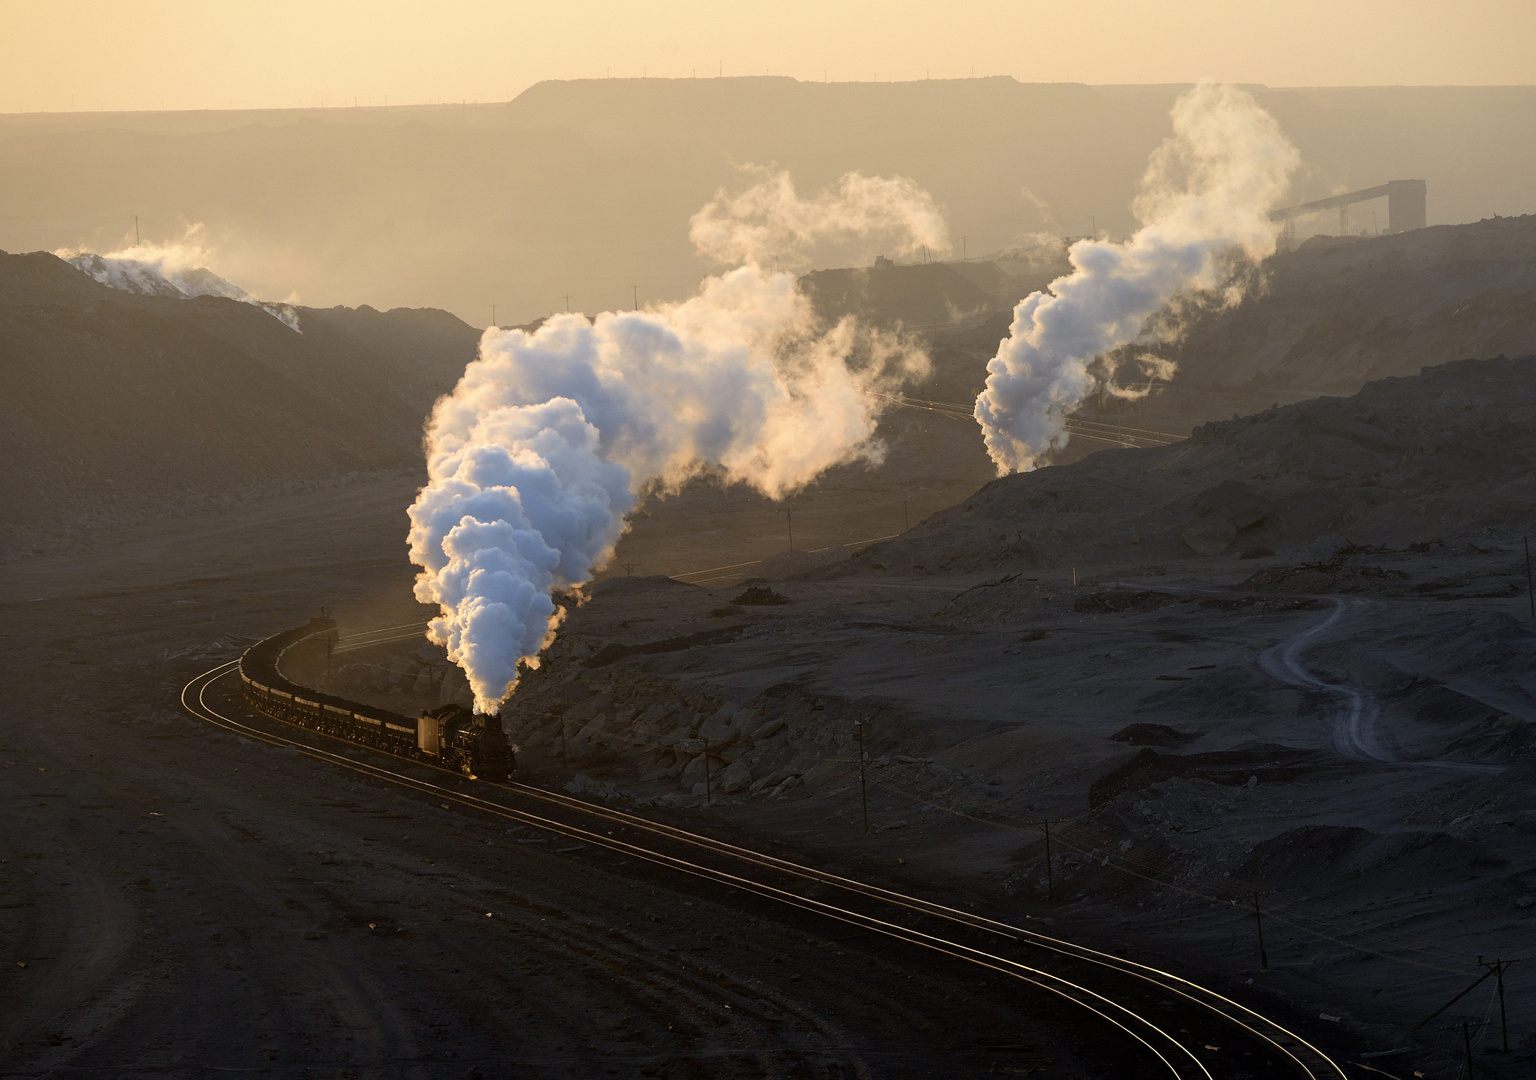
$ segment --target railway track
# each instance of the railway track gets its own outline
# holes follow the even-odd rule
[[[520,783],[488,784],[415,762],[376,763],[388,756],[254,712],[240,700],[237,659],[208,670],[184,686],[181,703],[191,715],[233,733],[275,746],[290,747],[315,760],[457,806],[541,830],[804,912],[965,962],[1028,985],[1084,1011],[1090,1020],[1122,1039],[1146,1067],[1134,1075],[1213,1080],[1222,1077],[1296,1077],[1308,1080],[1346,1080],[1346,1074],[1328,1055],[1292,1031],[1256,1011],[1181,976],[1021,927],[815,868],[568,795]],[[346,640],[341,646],[365,647],[420,633],[419,627],[398,627]]]

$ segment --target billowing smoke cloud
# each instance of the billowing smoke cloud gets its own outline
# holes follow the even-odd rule
[[[1126,242],[1080,240],[1069,250],[1073,272],[1017,304],[1009,335],[988,365],[989,377],[974,409],[990,454],[1000,474],[1031,469],[1042,454],[1065,444],[1064,417],[1081,403],[1093,384],[1087,365],[1102,352],[1146,339],[1148,320],[1174,302],[1235,304],[1242,296],[1240,269],[1274,252],[1276,231],[1266,214],[1284,192],[1300,157],[1275,122],[1245,91],[1204,81],[1177,100],[1172,112],[1173,133],[1151,157],[1135,208],[1142,227]]]
[[[649,493],[672,490],[701,474],[751,486],[772,499],[796,491],[831,466],[883,455],[875,432],[883,395],[928,369],[923,350],[845,319],[830,327],[819,323],[791,273],[765,271],[754,258],[765,250],[725,244],[707,250],[749,255],[745,265],[705,280],[695,298],[642,311],[554,316],[535,332],[489,328],[457,388],[437,403],[427,429],[428,483],[410,510],[410,556],[420,568],[415,596],[442,609],[428,632],[466,672],[478,710],[491,711],[514,689],[520,660],[532,666],[558,626],[560,613],[550,593],[584,583],[610,559],[629,512]],[[814,222],[791,203],[787,222],[768,210],[757,216],[763,234],[807,242],[864,214],[857,192],[848,205],[823,195]],[[710,235],[721,236],[731,218],[716,208]],[[922,196],[911,211],[918,216],[932,202]]]
[[[78,249],[62,249],[54,253],[100,283],[125,292],[182,299],[200,296],[224,297],[260,307],[295,331],[301,332],[296,310],[290,305],[257,300],[243,289],[209,270],[210,254],[200,243],[201,226],[192,226],[182,242],[163,245],[142,242],[104,255]]]
[[[856,239],[866,242],[888,241],[896,255],[913,255],[921,249],[943,254],[950,247],[947,226],[931,195],[908,179],[900,177],[871,177],[855,172],[842,175],[835,188],[808,199],[799,197],[789,173],[752,169],[761,181],[737,195],[722,190],[690,219],[690,238],[702,255],[726,264],[765,263],[774,259],[786,266],[800,265],[809,248],[820,242]]]

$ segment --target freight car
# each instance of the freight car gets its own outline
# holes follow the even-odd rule
[[[505,781],[516,765],[498,715],[476,714],[460,705],[447,705],[413,718],[294,684],[281,674],[280,664],[286,655],[305,650],[330,650],[337,640],[336,622],[328,618],[317,618],[302,626],[274,635],[251,646],[241,657],[239,667],[244,698],[254,708],[269,717],[402,757],[456,770],[478,779]]]

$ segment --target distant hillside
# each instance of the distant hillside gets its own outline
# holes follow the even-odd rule
[[[6,506],[0,548],[52,547],[64,536],[145,514],[200,505],[210,498],[274,491],[336,475],[384,469],[419,469],[421,425],[436,396],[449,390],[475,353],[479,332],[442,311],[299,308],[302,335],[252,305],[221,298],[177,299],[127,294],[98,284],[49,253],[0,257],[0,459],[0,505]]]
[[[1164,138],[1177,86],[1121,87],[1027,84],[1004,78],[885,83],[808,83],[782,77],[712,79],[610,79],[539,83],[510,103],[464,106],[0,117],[0,248],[52,250],[70,244],[111,251],[140,218],[146,237],[173,240],[188,222],[204,222],[218,272],[264,299],[282,300],[295,290],[307,304],[433,305],[484,326],[495,303],[502,323],[521,323],[565,306],[590,312],[642,302],[685,297],[710,267],[695,257],[687,238],[688,218],[723,185],[740,183],[742,162],[789,168],[802,190],[815,190],[848,170],[908,176],[932,192],[947,216],[958,256],[974,257],[1016,247],[1030,235],[1082,236],[1095,227],[1122,236],[1134,226],[1129,207],[1150,151]],[[1427,179],[1431,223],[1535,211],[1536,88],[1251,88],[1301,149],[1306,165],[1294,196],[1302,200],[1406,177]],[[845,246],[815,253],[818,267],[867,265],[881,251]],[[1352,208],[1358,227],[1369,227],[1370,205]]]
[[[1536,528],[1536,355],[1516,359],[1464,360],[1427,369],[1420,375],[1373,381],[1352,397],[1318,399],[1200,427],[1189,441],[1164,448],[1105,451],[1074,463],[998,479],[954,507],[939,512],[898,539],[864,550],[839,573],[876,573],[886,570],[945,572],[1020,572],[1043,567],[1156,564],[1200,555],[1227,558],[1293,552],[1331,535],[1361,545],[1483,541]]]
[[[1092,402],[1089,410],[1125,423],[1182,433],[1201,423],[1322,395],[1352,394],[1369,380],[1416,373],[1422,368],[1469,356],[1536,354],[1536,216],[1491,219],[1461,226],[1437,226],[1402,235],[1375,237],[1317,237],[1266,262],[1260,284],[1237,308],[1198,315],[1179,344],[1154,350],[1178,363],[1178,377],[1154,396],[1139,403]]]
[[[1057,277],[1070,272],[1065,245],[1057,244],[1033,253],[1033,259],[1007,258],[900,265],[880,256],[872,266],[812,271],[800,278],[800,286],[823,317],[833,320],[849,313],[875,325],[935,329],[1011,310],[1018,299],[1044,287]]]
[[[1464,226],[1439,226],[1403,235],[1374,238],[1314,238],[1295,252],[1270,260],[1262,292],[1233,311],[1202,317],[1178,350],[1182,381],[1193,386],[1271,388],[1299,393],[1352,393],[1369,379],[1415,373],[1422,367],[1460,356],[1536,353],[1536,217],[1492,219]]]

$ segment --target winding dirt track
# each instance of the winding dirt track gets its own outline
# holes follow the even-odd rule
[[[1327,615],[1295,636],[1260,653],[1259,661],[1263,670],[1278,681],[1308,691],[1325,694],[1334,701],[1329,713],[1333,747],[1342,758],[1359,763],[1431,769],[1476,775],[1493,775],[1504,771],[1502,766],[1444,760],[1405,760],[1390,749],[1379,700],[1367,689],[1347,683],[1326,681],[1306,665],[1306,655],[1350,619],[1360,616],[1370,608],[1370,601],[1328,597],[1333,606]]]
[[[189,712],[214,725],[443,802],[726,887],[749,896],[974,965],[1032,987],[1083,1011],[1110,1036],[1126,1041],[1139,1064],[1136,1075],[1214,1080],[1225,1075],[1343,1079],[1345,1074],[1327,1055],[1272,1019],[1177,975],[1019,927],[813,868],[642,817],[523,784],[491,785],[379,755],[253,713],[239,700],[235,660],[204,672],[185,686],[181,700]],[[352,640],[386,641],[391,628]],[[1158,996],[1156,1017],[1147,1001]]]

